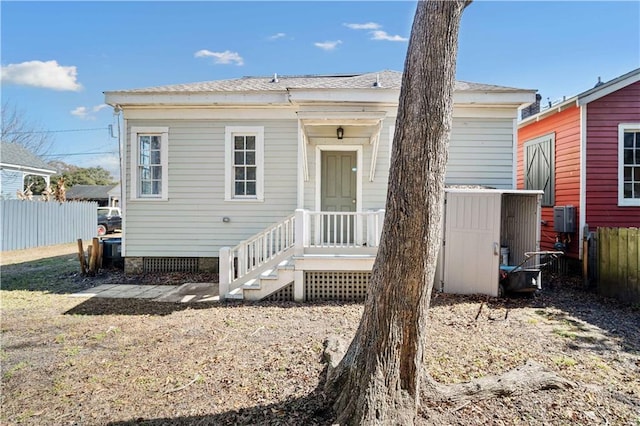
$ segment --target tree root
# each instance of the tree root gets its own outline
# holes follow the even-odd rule
[[[477,379],[469,382],[445,385],[434,381],[431,377],[425,374],[422,379],[420,400],[426,405],[444,402],[458,405],[491,398],[516,395],[531,392],[554,389],[566,389],[575,387],[574,383],[563,378],[545,368],[542,364],[530,360],[525,364],[498,376],[490,376]],[[348,343],[337,337],[332,336],[325,341],[324,358],[328,365],[325,387],[331,386],[339,374],[336,370],[348,347]]]
[[[347,350],[350,343],[336,336],[331,336],[325,340],[324,345],[323,358],[326,363],[327,361],[327,368],[325,386],[325,390],[328,390],[335,380],[336,370]]]
[[[445,385],[436,382],[427,376],[423,378],[423,384],[421,394],[421,401],[435,401],[455,403],[470,401],[477,401],[497,397],[510,396],[543,390],[574,388],[575,384],[546,369],[542,364],[530,360],[524,365],[497,376],[488,376],[464,383]]]

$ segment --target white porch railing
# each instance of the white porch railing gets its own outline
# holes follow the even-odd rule
[[[295,215],[291,215],[274,225],[242,242],[233,248],[224,247],[220,251],[220,268],[219,272],[220,294],[223,298],[232,283],[280,257],[284,252],[293,247],[295,240]]]
[[[304,247],[333,248],[342,248],[379,247],[384,215],[384,210],[365,212],[309,212],[305,217],[303,235],[308,236]]]
[[[284,258],[291,249],[295,248],[295,254],[299,256],[304,255],[305,248],[335,249],[375,248],[379,246],[384,214],[384,210],[364,212],[314,212],[298,209],[295,213],[276,224],[242,242],[233,248],[225,247],[220,250],[220,266],[219,275],[220,295],[222,299],[229,291],[238,286],[232,285],[243,278],[247,279],[254,278],[265,269],[274,266]]]

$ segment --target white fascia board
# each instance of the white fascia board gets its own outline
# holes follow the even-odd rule
[[[562,102],[544,110],[534,115],[530,116],[523,120],[518,123],[518,128],[521,128],[533,122],[537,122],[546,117],[563,111],[569,108],[574,106],[578,106],[578,97],[574,96]]]
[[[578,104],[581,106],[608,95],[623,88],[639,81],[640,81],[640,68],[626,77],[619,80],[604,84],[578,95]]]
[[[481,105],[467,106],[454,105],[453,114],[453,118],[499,118],[510,119],[517,118],[518,112],[516,107],[512,106]]]
[[[383,120],[387,115],[387,111],[339,111],[332,110],[328,111],[300,111],[296,113],[299,119],[307,121],[325,120],[334,121],[343,119],[364,120],[377,122]]]
[[[348,102],[350,103],[359,102],[389,104],[398,104],[399,96],[399,90],[392,89],[371,88],[373,89],[360,89],[356,90],[348,89],[289,89],[289,98],[292,103],[323,102]]]
[[[458,188],[445,188],[445,192],[456,193],[466,193],[489,194],[512,194],[521,195],[536,196],[544,194],[544,191],[540,190],[529,190],[507,189],[492,189]]]
[[[458,91],[453,94],[454,105],[472,104],[486,104],[513,105],[517,107],[523,106],[535,102],[535,91],[494,92]]]
[[[52,175],[56,173],[56,170],[43,169],[26,166],[13,164],[4,163],[0,163],[0,169],[7,169],[15,171],[27,172],[35,174]]]
[[[122,106],[135,105],[209,105],[289,105],[288,97],[286,92],[273,92],[239,93],[235,92],[223,93],[223,92],[211,93],[139,93],[105,92],[105,103],[113,106],[118,105]]]
[[[192,107],[182,108],[173,106],[161,107],[136,107],[124,108],[124,118],[129,119],[164,119],[168,120],[175,119],[229,120],[244,119],[253,120],[292,119],[294,120],[298,118],[294,110],[291,106],[285,107],[279,107],[273,106],[261,108],[257,107],[250,108],[244,107],[239,108],[233,107],[219,107],[215,106],[198,108]]]

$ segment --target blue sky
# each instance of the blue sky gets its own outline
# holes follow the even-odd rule
[[[103,91],[261,75],[283,75],[369,72],[387,69],[402,70],[416,3],[412,1],[300,1],[274,2],[270,1],[128,2],[22,2],[5,0],[0,4],[1,32],[2,98],[24,112],[25,118],[44,130],[54,131],[50,158],[85,167],[100,165],[116,174],[118,145],[107,129],[115,121],[110,107],[104,107]],[[538,90],[545,101],[574,95],[592,87],[600,76],[605,82],[640,66],[640,1],[568,1],[475,1],[464,13],[461,27],[457,79]]]

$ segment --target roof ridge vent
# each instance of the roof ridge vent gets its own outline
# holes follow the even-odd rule
[[[279,82],[277,73],[274,73],[273,77],[271,81],[273,83],[277,83]]]
[[[376,79],[374,83],[373,82],[373,87],[382,87],[382,86],[379,79],[379,74],[376,74]]]

